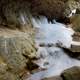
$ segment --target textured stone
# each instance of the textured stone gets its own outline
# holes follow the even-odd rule
[[[70,19],[71,25],[72,23],[72,27],[76,32],[80,32],[80,14],[76,14],[76,15],[71,17]]]
[[[63,79],[66,80],[80,80],[80,67],[72,67],[72,68],[65,70],[62,74]]]
[[[57,77],[46,78],[41,80],[63,80],[60,76],[55,76]]]
[[[38,0],[40,1],[36,0],[33,0],[31,6],[31,10],[33,14],[33,15],[40,16],[38,15],[43,15],[50,19],[54,19],[55,17],[55,19],[60,18],[64,16],[63,14],[64,8],[64,2],[60,0]],[[57,5],[57,6],[56,7],[56,5]]]
[[[4,1],[6,0],[1,0],[0,3],[0,13],[1,11],[0,15],[1,19],[0,17],[1,21],[0,19],[1,23],[0,24],[5,25],[7,25],[7,27],[14,29],[17,27],[17,28],[21,28],[21,30],[24,26],[27,27],[25,26],[30,26],[31,27],[30,17],[29,14],[30,16],[29,11],[29,7],[28,9],[29,4],[28,1],[24,0],[25,1],[21,0],[15,0],[17,1],[13,0],[8,0]]]
[[[79,11],[80,9],[80,2],[77,0],[68,0],[65,4],[65,8],[64,15],[66,16],[68,16],[73,12],[71,11],[75,9]],[[72,15],[74,15],[73,13]]]
[[[35,44],[34,40],[32,36],[28,31],[26,32],[22,32],[18,30],[11,30],[6,28],[2,29],[4,28],[0,28],[0,80],[20,80],[20,76],[22,76],[28,68],[27,67],[27,61],[29,61],[29,59],[34,58],[36,55],[36,51]],[[10,74],[10,78],[9,76]]]

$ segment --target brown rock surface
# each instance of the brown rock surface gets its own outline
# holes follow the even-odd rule
[[[64,1],[60,0],[38,0],[40,1],[36,0],[32,0],[31,9],[31,10],[34,16],[35,15],[43,15],[49,18],[49,19],[53,19],[56,18],[54,19],[60,18],[64,16],[63,14],[64,8]]]
[[[41,80],[63,80],[60,76],[55,76],[57,77],[46,78]]]
[[[80,67],[72,67],[72,68],[65,70],[62,74],[63,79],[66,80],[80,80]]]
[[[27,64],[26,66],[28,60],[28,56],[30,58],[32,58],[36,56],[36,51],[35,44],[34,40],[32,36],[35,36],[32,34],[31,33],[35,32],[31,30],[30,30],[26,32],[22,32],[16,29],[16,30],[9,29],[4,27],[5,28],[1,27],[3,28],[0,28],[0,80],[20,80],[20,76],[22,76],[25,72],[27,69]]]
[[[11,28],[13,28],[13,24],[14,25],[18,27],[21,25],[19,24],[23,24],[23,21],[21,19],[21,15],[25,17],[25,20],[27,24],[27,18],[26,17],[29,17],[28,14],[29,16],[28,12],[32,12],[30,13],[36,16],[42,15],[46,16],[49,20],[56,18],[55,19],[63,18],[64,16],[63,11],[64,13],[65,5],[65,0],[15,0],[17,1],[13,0],[8,0],[4,1],[6,0],[1,0],[0,3],[0,13],[1,11],[0,16],[2,19],[1,20],[1,24],[5,24],[10,25]]]

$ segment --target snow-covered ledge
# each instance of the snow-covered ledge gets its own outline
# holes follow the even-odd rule
[[[80,42],[76,41],[72,41],[71,44],[74,46],[80,46]]]

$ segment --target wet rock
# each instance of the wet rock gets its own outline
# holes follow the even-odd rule
[[[73,29],[75,32],[73,36],[73,41],[80,42],[80,14],[76,14],[70,18],[70,20],[71,26],[69,27],[73,28]],[[77,45],[72,45],[70,49],[68,51],[70,50],[69,54],[72,56],[80,59],[80,45],[79,44]]]
[[[70,18],[71,26],[75,32],[73,36],[73,41],[80,42],[80,15],[79,14],[75,14],[77,15],[73,16]],[[70,49],[70,51],[74,52],[73,53],[72,52],[73,56],[75,56],[79,57],[80,55],[80,45],[72,45]]]
[[[80,60],[80,45],[76,46],[78,45],[72,45],[70,50],[73,52],[73,56],[75,56],[76,58],[76,55],[78,59],[79,58]],[[75,34],[73,36],[73,40],[79,42],[80,42],[80,32],[75,32]]]
[[[73,58],[80,59],[80,45],[74,45],[76,44],[72,45],[71,46],[69,49],[63,48],[64,51],[67,52],[68,55]],[[75,34],[73,36],[73,41],[80,42],[80,33],[79,32],[75,32]]]
[[[64,53],[65,51],[67,55],[73,58],[79,59],[80,61],[80,47],[76,46],[71,47],[70,49],[62,48],[64,51]]]
[[[69,69],[68,69],[63,72],[61,76],[62,76],[63,80],[80,80],[80,67],[73,67]]]
[[[60,76],[55,76],[57,77],[46,78],[41,80],[63,80]]]
[[[71,50],[73,52],[77,55],[77,52],[79,55],[80,50],[80,46],[78,46],[72,45]]]
[[[70,54],[68,55],[72,57],[80,60],[80,46],[78,46],[72,45],[71,49],[68,50],[70,50],[68,54]]]

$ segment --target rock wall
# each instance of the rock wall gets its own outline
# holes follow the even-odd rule
[[[20,16],[22,16],[20,15],[24,16],[26,24],[27,22],[27,21],[26,17],[29,17],[29,13],[30,13],[34,16],[38,16],[41,15],[46,16],[49,20],[56,19],[60,19],[65,18],[64,12],[65,10],[65,3],[69,0],[55,0],[57,1],[53,0],[8,0],[4,1],[6,0],[1,0],[0,3],[0,13],[1,11],[0,16],[1,14],[0,19],[1,19],[0,22],[2,24],[10,26],[12,28],[14,28],[13,24],[14,25],[18,27],[20,27],[21,24],[24,24],[24,22],[22,21]],[[25,15],[26,14],[28,15]]]
[[[34,16],[44,15],[45,16],[50,20],[55,19],[60,19],[64,20],[66,16],[68,16],[71,12],[73,9],[77,9],[77,7],[79,12],[80,7],[79,9],[80,5],[79,6],[80,2],[79,1],[71,0],[8,0],[4,1],[6,0],[1,0],[0,3],[0,13],[1,11],[0,16],[0,24],[8,25],[9,27],[14,28],[14,24],[16,28],[16,25],[19,29],[20,25],[23,25],[24,24],[27,23],[27,17],[29,20],[29,14],[33,15]],[[25,23],[23,21],[21,18],[24,17],[25,22]]]
[[[7,28],[3,26],[2,27],[1,29],[0,27],[0,80],[22,80],[21,78],[24,73],[27,72],[28,68],[27,67],[27,62],[28,64],[29,66],[29,62],[28,61],[35,57],[36,55],[36,50],[37,50],[35,46],[34,37],[33,39],[34,35],[34,29],[29,29],[25,32],[20,32],[22,31],[15,29],[17,30],[14,30]],[[30,66],[32,66],[31,63]]]
[[[65,7],[64,2],[65,1],[59,0],[42,0],[44,1],[40,0],[39,1],[37,0],[32,0],[31,5],[31,10],[33,14],[34,15],[38,16],[39,15],[44,15],[45,16],[50,20],[55,18],[56,19],[62,18],[64,15],[63,16],[64,9],[64,5]],[[57,5],[57,6],[56,7],[56,5]]]

